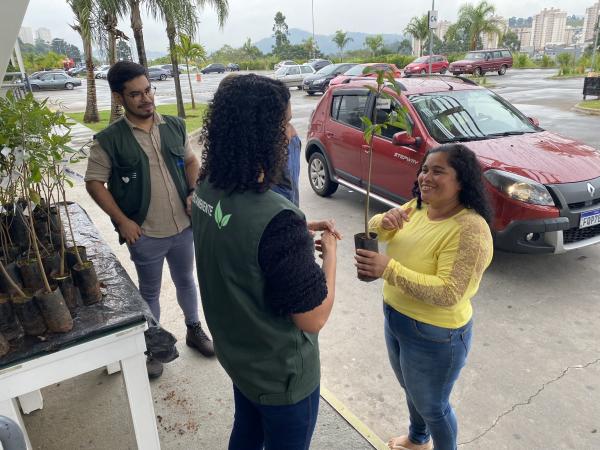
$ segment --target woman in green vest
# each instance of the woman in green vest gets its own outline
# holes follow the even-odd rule
[[[323,262],[321,267],[314,261],[315,244],[309,232],[304,214],[284,197],[270,190],[271,186],[279,181],[286,164],[286,127],[291,117],[289,90],[279,81],[251,74],[228,77],[221,83],[209,107],[202,133],[204,148],[201,176],[191,202],[197,270],[205,316],[213,338],[217,358],[233,381],[235,415],[229,449],[277,449],[308,450],[316,421],[319,401],[320,366],[317,334],[329,317],[334,302],[336,259],[336,230],[324,230],[316,244]]]

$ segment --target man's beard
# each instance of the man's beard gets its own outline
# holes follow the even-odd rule
[[[149,118],[153,116],[155,111],[155,106],[152,102],[148,103],[139,105],[139,108],[131,108],[126,102],[123,106],[128,115],[136,117],[141,119],[145,119]],[[139,109],[152,104],[153,107],[151,112],[147,112]]]

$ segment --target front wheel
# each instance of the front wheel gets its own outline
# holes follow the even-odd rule
[[[37,85],[31,85],[31,90],[34,92],[36,92],[40,91],[40,87]]]
[[[65,89],[69,90],[73,90],[74,86],[74,84],[69,82],[65,84]]]
[[[480,77],[484,74],[483,73],[480,67],[476,67],[473,72],[474,76],[479,77]]]
[[[498,72],[498,75],[502,76],[503,75],[506,73],[507,67],[506,65],[502,65],[502,66]]]
[[[323,197],[327,197],[333,194],[338,189],[338,184],[330,179],[328,165],[326,159],[323,154],[316,152],[311,155],[309,161],[308,172],[310,185],[316,194]]]
[[[167,76],[165,74],[161,74],[160,76],[160,80],[162,81],[166,80]]]
[[[307,91],[307,94],[310,96],[312,96],[316,93],[313,91]]]
[[[444,67],[445,68],[442,68],[440,72],[442,75],[446,73],[447,71],[448,70]]]

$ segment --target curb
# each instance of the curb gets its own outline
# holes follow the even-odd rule
[[[581,112],[585,114],[592,115],[600,115],[600,110],[596,109],[588,108],[576,105],[572,108],[575,110]]]

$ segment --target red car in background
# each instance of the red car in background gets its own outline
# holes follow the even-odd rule
[[[394,64],[384,63],[368,63],[364,64],[358,64],[347,71],[343,74],[336,77],[330,81],[329,86],[347,83],[356,77],[371,77],[375,78],[377,76],[375,73],[363,74],[364,69],[367,67],[372,67],[376,70],[382,70],[393,73],[394,77],[397,78],[401,77],[401,71]]]
[[[404,76],[408,77],[413,74],[424,74],[429,73],[429,64],[431,58],[431,73],[437,73],[444,74],[447,72],[449,64],[447,58],[442,55],[434,55],[430,56],[422,56],[407,65],[404,69]]]
[[[476,153],[483,169],[486,187],[494,209],[492,228],[496,248],[519,253],[560,253],[600,243],[600,153],[594,148],[577,141],[540,128],[537,119],[527,117],[502,97],[468,79],[432,76],[396,79],[401,95],[386,87],[393,100],[377,101],[366,85],[375,86],[374,80],[366,78],[329,88],[321,98],[310,119],[305,155],[308,165],[309,181],[314,192],[321,196],[331,196],[340,184],[365,195],[369,162],[368,145],[364,142],[362,116],[374,118],[380,123],[391,113],[403,107],[407,109],[412,127],[412,136],[400,128],[389,126],[373,139],[372,174],[371,192],[373,198],[393,206],[401,205],[412,198],[412,189],[422,160],[426,151],[441,144],[460,142]]]

